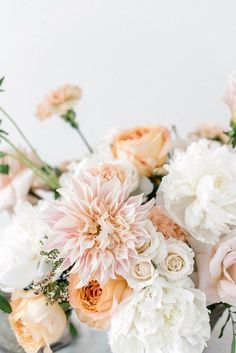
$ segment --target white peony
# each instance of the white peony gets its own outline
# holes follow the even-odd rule
[[[157,265],[159,274],[167,278],[168,280],[177,281],[183,278],[192,274],[194,269],[194,254],[191,248],[184,242],[180,240],[177,240],[173,238],[170,238],[165,241],[167,253],[165,259],[158,264],[159,260],[154,258],[153,262]]]
[[[26,287],[35,279],[43,275],[47,268],[41,257],[40,253],[42,244],[41,243],[44,237],[49,235],[50,230],[49,226],[39,219],[40,212],[39,209],[42,206],[34,207],[28,203],[24,203],[17,207],[16,212],[11,224],[4,229],[2,231],[0,235],[0,287],[3,291],[10,292],[14,289],[22,289]]]
[[[168,286],[169,284],[158,279],[152,285],[139,292],[134,292],[132,296],[119,305],[118,309],[113,315],[111,321],[111,327],[109,335],[109,340],[111,347],[113,353],[190,353],[201,353],[206,345],[206,340],[210,339],[210,332],[209,317],[207,309],[205,296],[200,290],[191,288],[186,289],[178,287]]]
[[[195,238],[203,242],[213,244],[217,242],[221,234],[228,232],[232,226],[236,226],[236,154],[229,147],[216,144],[211,144],[206,140],[201,140],[193,143],[187,148],[186,152],[180,151],[176,151],[174,158],[166,168],[169,174],[163,178],[157,197],[157,202],[163,202],[165,208],[174,221],[187,230]]]

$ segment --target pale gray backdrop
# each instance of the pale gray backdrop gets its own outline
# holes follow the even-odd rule
[[[64,127],[63,123],[54,119],[41,124],[33,117],[37,103],[48,90],[64,83],[80,84],[84,92],[84,96],[78,108],[78,117],[85,133],[93,144],[97,142],[111,129],[130,126],[140,123],[160,123],[169,126],[176,123],[182,135],[202,122],[211,120],[226,126],[230,115],[220,100],[227,86],[227,77],[236,67],[236,48],[235,44],[236,24],[236,0],[144,0],[6,0],[0,0],[0,75],[6,75],[5,93],[0,95],[0,105],[4,106],[17,120],[43,156],[51,162],[82,156],[85,150],[75,134]],[[211,353],[220,352],[217,344]],[[227,353],[225,346],[221,351]],[[98,352],[98,347],[93,351]]]

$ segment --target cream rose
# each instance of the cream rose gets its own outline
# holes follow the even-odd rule
[[[67,321],[65,313],[59,304],[47,305],[44,295],[36,295],[31,291],[18,290],[13,293],[11,302],[12,312],[9,317],[10,326],[15,334],[20,346],[22,346],[26,353],[37,353],[41,348],[46,347],[45,351],[50,352],[50,345],[58,341],[62,335],[66,326]]]
[[[193,271],[194,265],[194,254],[191,248],[187,244],[182,241],[170,238],[166,240],[166,246],[167,254],[164,260],[158,265],[156,259],[152,260],[157,264],[159,273],[169,279],[174,281],[182,279],[187,276],[191,275]]]
[[[236,307],[236,231],[234,230],[227,236],[222,239],[218,244],[207,251],[201,251],[196,255],[197,265],[199,284],[199,288],[205,291],[207,298],[209,304],[217,303],[221,301]]]
[[[69,278],[69,300],[71,305],[75,310],[81,322],[85,323],[90,326],[99,329],[106,329],[109,327],[111,314],[114,312],[120,302],[131,294],[132,291],[129,287],[125,279],[119,276],[115,279],[109,279],[103,287],[95,280],[90,281],[87,285],[81,288],[77,288],[79,281],[79,276],[76,274],[71,274]]]
[[[122,159],[127,159],[133,163],[137,168],[141,176],[150,176],[155,168],[165,163],[167,159],[167,155],[170,149],[170,132],[166,128],[158,126],[148,126],[146,127],[138,127],[128,130],[124,131],[119,134],[115,136],[113,143],[113,151],[115,158]]]

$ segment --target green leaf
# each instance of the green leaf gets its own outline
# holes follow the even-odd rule
[[[8,164],[0,164],[0,174],[8,174],[10,169]]]
[[[11,306],[6,298],[0,294],[0,310],[6,313],[10,314],[12,311],[12,310]]]
[[[78,332],[76,328],[73,323],[70,322],[69,327],[70,333],[73,338],[79,337],[78,336]]]
[[[2,158],[8,155],[7,154],[7,153],[0,151],[0,158]]]
[[[230,312],[228,312],[228,316],[224,325],[222,326],[219,337],[217,338],[222,338],[224,333],[224,331],[230,319]]]
[[[3,82],[5,78],[6,77],[2,77],[0,80],[0,87],[1,87]],[[0,92],[3,92],[2,88],[1,90],[0,88]]]
[[[236,353],[236,339],[234,335],[233,338],[231,345],[231,353]]]

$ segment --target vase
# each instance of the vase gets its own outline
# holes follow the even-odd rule
[[[8,315],[0,311],[0,353],[24,353],[25,351],[20,347],[10,326],[8,320]],[[74,338],[71,334],[69,328],[69,324],[68,324],[63,335],[60,340],[51,346],[53,352],[59,351],[61,349],[73,343]]]

